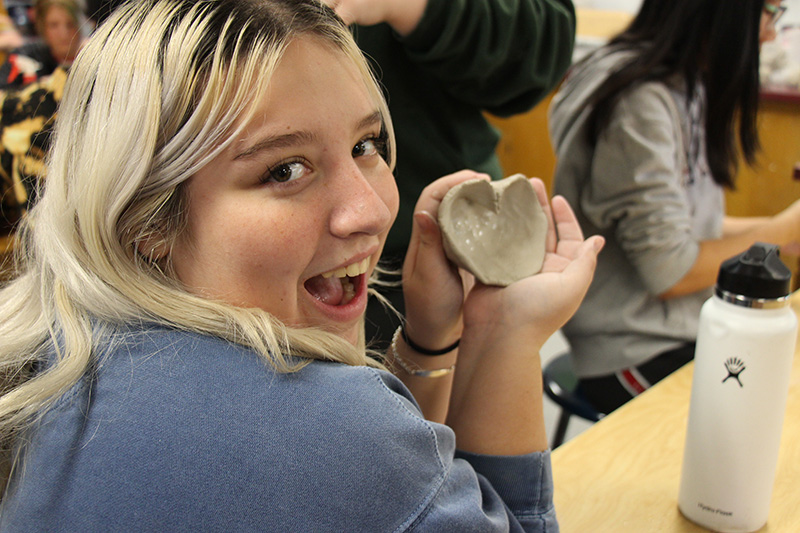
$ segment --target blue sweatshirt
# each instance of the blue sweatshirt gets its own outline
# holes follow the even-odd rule
[[[14,475],[0,510],[0,531],[290,531],[373,532],[414,530],[439,532],[556,531],[549,452],[512,457],[481,456],[456,451],[455,434],[446,426],[426,421],[408,390],[391,374],[373,369],[316,361],[296,373],[278,374],[260,357],[249,349],[216,338],[155,327],[147,327],[127,333],[25,436],[24,460]]]

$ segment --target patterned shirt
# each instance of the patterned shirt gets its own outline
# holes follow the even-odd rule
[[[37,182],[45,176],[44,158],[49,147],[58,104],[61,100],[68,70],[59,66],[51,76],[42,79],[18,91],[8,91],[0,92],[0,228],[7,230],[21,217],[36,195]]]

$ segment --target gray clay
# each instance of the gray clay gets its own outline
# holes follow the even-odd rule
[[[439,208],[438,218],[443,237],[445,251],[449,259],[458,266],[472,273],[481,282],[488,285],[504,286],[537,273],[541,270],[545,254],[545,244],[548,222],[533,187],[525,176],[517,174],[498,181],[470,180],[451,189],[444,197]]]

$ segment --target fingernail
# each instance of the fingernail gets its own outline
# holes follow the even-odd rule
[[[414,218],[416,222],[424,233],[429,233],[438,229],[438,224],[435,218],[427,211],[423,211],[414,212]]]

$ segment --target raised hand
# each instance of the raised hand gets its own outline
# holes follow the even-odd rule
[[[532,180],[540,202],[550,219],[544,264],[541,272],[505,287],[495,287],[476,284],[467,296],[464,308],[464,326],[452,390],[447,422],[456,432],[460,448],[467,451],[496,455],[512,455],[544,450],[547,446],[542,407],[541,363],[538,352],[546,340],[570,318],[580,303],[592,280],[597,256],[604,243],[600,236],[584,240],[576,218],[566,201],[558,196],[549,204],[544,186],[539,180]]]
[[[592,279],[597,255],[604,242],[600,236],[585,240],[574,213],[564,198],[556,197],[549,203],[544,185],[539,179],[531,179],[532,184],[549,221],[545,260],[541,272],[504,288],[478,285],[471,292],[465,304],[464,316],[465,328],[471,327],[484,329],[496,325],[501,328],[522,328],[530,337],[530,341],[542,344],[571,317],[580,303]]]
[[[333,8],[346,24],[358,24],[364,26],[369,26],[385,22],[401,35],[407,35],[416,27],[422,17],[428,0],[323,0],[324,3]]]
[[[415,208],[414,221],[410,243],[403,270],[403,283],[405,298],[408,334],[419,344],[431,349],[438,349],[450,345],[461,336],[461,320],[464,297],[474,282],[473,276],[464,271],[460,271],[445,257],[437,219],[439,206],[443,197],[452,187],[472,179],[491,179],[488,175],[466,170],[439,179],[425,188]]]

